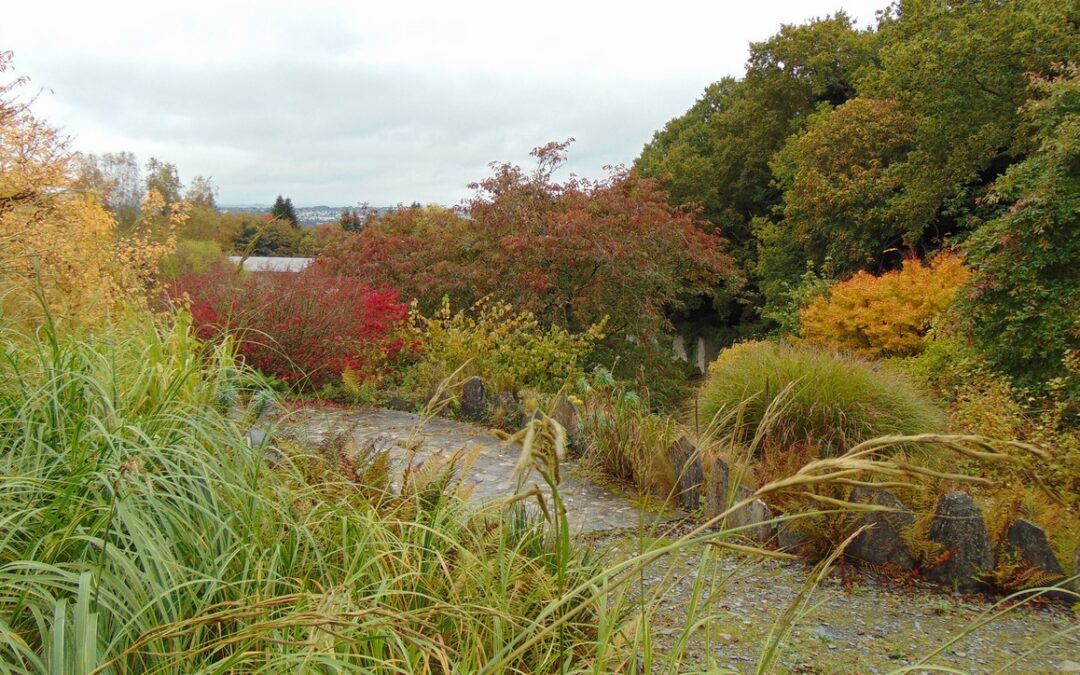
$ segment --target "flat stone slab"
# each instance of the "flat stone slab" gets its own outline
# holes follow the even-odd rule
[[[487,428],[443,418],[433,418],[423,422],[417,414],[378,408],[303,408],[273,416],[272,422],[278,433],[315,447],[337,434],[349,431],[359,448],[374,442],[377,449],[389,451],[394,467],[392,474],[398,480],[409,456],[408,441],[418,433],[423,441],[413,455],[415,464],[438,453],[447,454],[463,449],[477,452],[464,481],[472,486],[470,499],[482,504],[509,497],[514,493],[515,483],[511,476],[520,454],[520,447],[500,440]],[[564,461],[561,465],[560,493],[565,505],[571,532],[577,534],[637,527],[642,523],[651,524],[677,514],[657,515],[633,507],[628,496],[589,480],[580,470],[576,461]],[[550,491],[542,478],[533,471],[524,483],[526,488],[534,484],[543,491],[550,507]],[[537,505],[533,498],[530,508]]]

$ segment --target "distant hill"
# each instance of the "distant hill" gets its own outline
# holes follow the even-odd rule
[[[371,213],[382,214],[392,211],[398,207],[386,206],[369,206],[365,207],[351,206],[320,206],[294,207],[301,226],[313,227],[324,223],[337,221],[344,209],[355,209],[362,213]],[[218,207],[220,211],[226,213],[244,213],[267,214],[271,212],[271,205],[251,204],[243,205],[223,205]]]

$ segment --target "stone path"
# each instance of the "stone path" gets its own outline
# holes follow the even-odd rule
[[[421,462],[438,453],[452,453],[462,449],[476,453],[465,480],[472,484],[471,498],[481,503],[504,498],[513,494],[515,485],[511,475],[520,454],[520,447],[497,439],[490,429],[440,418],[429,419],[421,426],[421,419],[417,414],[377,408],[342,409],[334,408],[303,408],[280,416],[276,421],[284,433],[302,442],[318,445],[335,434],[348,431],[360,447],[373,442],[377,450],[389,450],[395,465],[394,474],[399,477],[409,456],[408,443],[418,429],[423,441],[415,451],[413,462]],[[637,527],[643,522],[654,523],[659,517],[635,508],[623,494],[597,484],[584,476],[576,462],[567,460],[561,465],[562,479],[560,493],[566,507],[570,531],[576,534]],[[525,486],[535,484],[549,497],[550,491],[540,476],[532,472]]]
[[[950,595],[924,581],[902,584],[849,570],[848,584],[837,570],[829,574],[812,593],[771,673],[885,674],[910,668],[948,641],[959,639],[927,663],[966,673],[1080,673],[1080,618],[1055,602],[1019,607],[964,636],[965,630],[983,618],[993,605],[989,597]],[[798,597],[811,571],[810,565],[752,558],[697,546],[687,546],[645,568],[640,589],[649,601],[655,601],[649,632],[659,653],[669,653],[680,639],[687,622],[687,603],[699,581],[704,583],[697,616],[710,618],[691,634],[678,672],[753,673],[773,626]],[[593,544],[615,561],[637,553],[642,542],[630,533],[592,535]],[[682,526],[652,543],[663,544],[686,529]],[[640,587],[631,584],[630,595],[636,599]],[[915,673],[938,672],[927,668],[914,668]]]
[[[966,627],[991,605],[987,598],[950,596],[926,585],[902,586],[861,576],[845,586],[834,573],[816,591],[773,673],[884,673],[910,666]],[[683,549],[659,560],[644,570],[642,590],[657,601],[651,632],[661,654],[676,643],[686,621],[687,605],[699,576],[711,580],[703,597],[704,613],[712,618],[690,637],[684,669],[722,668],[718,672],[752,672],[771,626],[798,595],[809,573],[806,565],[755,560],[732,554],[715,555],[707,566],[701,563],[702,547]],[[933,661],[966,673],[1035,673],[1080,672],[1080,634],[1075,614],[1052,604],[1038,608],[1024,607],[983,627],[947,650]],[[641,543],[637,531],[642,523],[656,523],[660,518],[635,508],[627,496],[593,482],[571,461],[564,465],[561,489],[572,529],[611,561],[632,554]],[[399,475],[410,453],[407,447],[422,420],[415,414],[381,409],[306,408],[277,416],[278,431],[314,446],[339,433],[349,433],[361,448],[366,442],[391,451]],[[478,453],[465,479],[475,484],[471,497],[482,504],[513,494],[512,474],[520,449],[499,440],[486,428],[435,417],[418,428],[424,442],[413,456],[415,462],[468,447]],[[1073,632],[1053,644],[1039,647],[1042,640],[1058,632]],[[678,526],[666,536],[675,536],[686,526]],[[1037,646],[1037,653],[1026,658],[1023,653]],[[529,483],[544,485],[534,474]]]

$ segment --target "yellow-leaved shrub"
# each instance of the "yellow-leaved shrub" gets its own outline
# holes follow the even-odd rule
[[[915,258],[905,261],[901,270],[886,273],[879,276],[861,272],[832,286],[827,296],[819,298],[803,310],[800,317],[800,331],[803,340],[823,347],[844,350],[867,357],[905,356],[920,353],[926,345],[926,337],[934,320],[951,305],[958,289],[970,275],[959,256],[942,253],[928,265]]]
[[[0,308],[6,316],[27,317],[37,314],[39,291],[55,316],[94,320],[122,303],[143,300],[147,286],[153,282],[160,259],[170,251],[175,240],[170,232],[183,221],[185,210],[181,204],[166,209],[159,194],[151,191],[143,207],[144,219],[132,235],[117,237],[115,218],[103,205],[99,196],[76,188],[72,155],[66,139],[54,128],[30,113],[27,105],[16,100],[13,93],[21,80],[0,85]],[[0,52],[0,74],[8,70],[10,54]],[[157,231],[153,237],[147,232],[153,226]]]
[[[479,375],[494,391],[516,391],[520,388],[552,393],[579,375],[583,360],[603,336],[603,324],[593,326],[583,333],[574,333],[555,325],[543,326],[531,312],[516,312],[510,304],[483,298],[467,310],[454,312],[446,298],[440,308],[429,317],[414,309],[410,317],[409,333],[419,344],[420,359],[410,369],[406,377],[415,388],[422,389],[434,385],[463,366],[461,376]]]

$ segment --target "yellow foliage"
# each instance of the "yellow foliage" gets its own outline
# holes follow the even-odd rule
[[[544,328],[531,312],[516,313],[506,302],[494,302],[484,298],[465,311],[453,312],[447,299],[431,317],[425,317],[414,308],[410,320],[410,331],[420,343],[422,356],[410,375],[419,388],[432,386],[464,365],[463,376],[480,375],[495,391],[516,391],[522,387],[553,392],[579,373],[580,362],[603,336],[603,325],[595,325],[584,333],[576,334],[554,325]]]
[[[927,334],[935,318],[948,308],[960,287],[970,274],[958,256],[942,253],[928,266],[916,259],[908,259],[901,270],[877,276],[862,272],[833,286],[827,297],[819,298],[801,312],[800,327],[803,340],[828,348],[845,350],[867,357],[899,356],[917,354],[925,347]]]
[[[150,221],[144,221],[130,237],[117,237],[115,220],[96,196],[77,189],[67,140],[10,96],[14,85],[0,86],[0,290],[0,308],[7,316],[33,316],[37,309],[36,291],[40,289],[49,308],[57,315],[91,321],[122,303],[144,300],[147,287],[153,283],[159,260],[173,248],[172,230],[183,221],[186,212],[183,207],[164,210],[159,194],[149,194],[143,213],[153,214],[165,231],[149,237]],[[0,53],[0,74],[7,69],[7,55]]]

